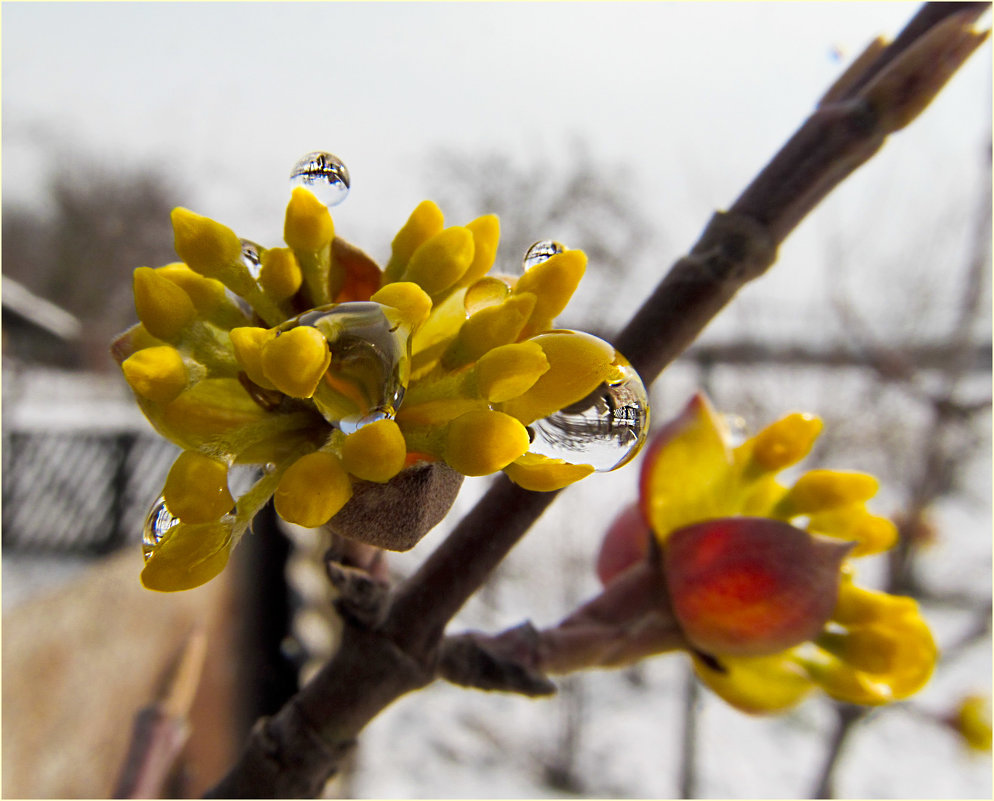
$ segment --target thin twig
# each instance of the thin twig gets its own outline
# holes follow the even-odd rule
[[[944,82],[985,38],[970,29],[977,7],[928,5],[899,38],[867,72],[857,95],[851,89],[843,102],[819,108],[726,213],[716,214],[688,256],[678,261],[615,342],[648,384],[680,354],[745,283],[761,275],[774,262],[777,246],[830,189],[874,154],[888,134],[908,123],[938,92]],[[440,642],[446,625],[558,494],[525,491],[501,476],[445,541],[397,591],[382,623],[374,627],[346,617],[341,648],[327,665],[274,717],[257,725],[241,758],[211,794],[216,797],[299,797],[316,795],[364,726],[393,700],[434,680],[437,674]]]

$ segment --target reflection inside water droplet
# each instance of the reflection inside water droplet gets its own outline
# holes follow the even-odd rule
[[[328,152],[316,151],[303,156],[294,166],[290,175],[291,188],[300,186],[309,189],[321,202],[330,207],[341,203],[346,199],[350,188],[350,176],[345,164],[336,156]]]
[[[258,244],[246,239],[241,239],[242,253],[241,255],[242,261],[254,279],[258,280],[261,272],[261,261],[262,249]]]
[[[180,522],[167,508],[163,497],[161,495],[152,505],[147,515],[143,526],[142,537],[143,554],[146,561],[150,558],[156,545],[161,541],[168,531]]]
[[[319,330],[329,341],[331,350],[331,364],[313,398],[315,404],[324,417],[347,433],[380,419],[393,418],[406,390],[410,368],[409,331],[394,310],[374,302],[351,302],[321,307],[307,312],[280,327],[283,331],[300,325],[311,326]]]
[[[556,255],[563,252],[567,248],[561,243],[554,240],[542,240],[532,244],[524,255],[522,263],[522,267],[526,271]]]
[[[746,441],[749,437],[749,427],[744,417],[736,414],[729,413],[720,415],[725,428],[729,443],[733,448],[737,447]]]
[[[614,364],[616,375],[611,380],[603,382],[585,398],[545,418],[533,422],[528,428],[532,441],[530,452],[564,460],[574,464],[591,464],[597,472],[607,472],[622,466],[635,456],[645,441],[649,424],[649,404],[646,389],[637,372],[621,355],[617,354]]]

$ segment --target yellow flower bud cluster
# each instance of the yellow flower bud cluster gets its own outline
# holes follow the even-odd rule
[[[840,573],[838,596],[831,619],[816,638],[778,653],[759,656],[710,655],[712,660],[693,655],[695,669],[702,680],[729,703],[749,713],[776,712],[793,706],[815,687],[840,700],[860,704],[881,704],[908,697],[925,685],[937,661],[937,647],[915,601],[859,587],[852,580],[851,559],[888,550],[897,542],[897,531],[891,520],[871,514],[865,505],[878,491],[878,480],[864,473],[819,469],[806,471],[789,487],[777,481],[778,472],[801,461],[809,453],[822,429],[822,421],[810,414],[795,413],[778,420],[735,447],[726,424],[703,395],[697,395],[678,417],[663,427],[651,445],[642,468],[640,499],[642,514],[663,549],[671,533],[693,524],[717,518],[762,517],[785,521],[816,535],[853,544]]]
[[[582,251],[564,250],[519,276],[487,275],[496,259],[500,223],[493,214],[446,228],[441,210],[431,201],[421,202],[393,240],[390,259],[383,270],[363,252],[338,237],[328,208],[304,187],[295,188],[285,211],[282,246],[245,251],[246,243],[224,225],[180,207],[171,213],[178,263],[134,271],[134,298],[140,323],[116,339],[112,351],[143,412],[160,433],[183,448],[167,479],[161,503],[146,529],[145,585],[160,590],[183,589],[206,581],[223,568],[228,553],[269,498],[282,518],[307,527],[324,525],[351,500],[357,482],[384,484],[415,463],[438,461],[467,476],[487,475],[502,470],[523,487],[543,491],[557,490],[593,472],[593,466],[530,452],[530,424],[582,399],[602,382],[615,380],[620,357],[610,345],[582,333],[549,330],[579,284],[587,262]],[[263,466],[261,478],[238,499],[229,492],[228,471],[240,464]]]

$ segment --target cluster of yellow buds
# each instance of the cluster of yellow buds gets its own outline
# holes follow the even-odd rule
[[[897,543],[895,524],[868,511],[866,504],[879,488],[876,479],[864,473],[828,470],[809,470],[787,487],[776,474],[806,457],[823,426],[819,419],[809,414],[790,414],[735,447],[728,427],[703,395],[697,395],[677,418],[663,426],[648,449],[641,472],[639,505],[621,514],[606,536],[597,566],[605,585],[651,553],[651,539],[658,545],[671,609],[700,678],[729,703],[747,712],[775,712],[791,707],[817,686],[837,700],[873,706],[908,697],[925,685],[939,656],[933,637],[914,600],[860,587],[854,581],[852,559],[885,551]]]
[[[542,491],[559,489],[596,471],[614,469],[633,457],[644,440],[649,415],[645,390],[635,371],[609,343],[585,333],[552,328],[585,273],[585,254],[557,246],[532,259],[522,275],[488,274],[495,261],[499,232],[498,218],[489,214],[462,226],[444,227],[442,212],[430,200],[419,204],[394,239],[386,268],[337,236],[329,208],[304,184],[292,190],[284,221],[284,247],[262,248],[215,221],[178,207],[171,215],[179,263],[134,271],[134,297],[140,323],[120,336],[111,348],[144,413],[160,434],[183,448],[146,523],[144,585],[157,590],[182,590],[208,581],[224,567],[231,548],[271,496],[280,515],[290,522],[313,528],[330,522],[362,488],[396,483],[405,472],[429,465],[461,475],[480,476],[502,471],[524,488]],[[229,471],[236,463],[262,466],[261,478],[237,500],[229,493]],[[401,532],[397,548],[409,547],[425,531]],[[314,154],[326,166],[334,156]]]

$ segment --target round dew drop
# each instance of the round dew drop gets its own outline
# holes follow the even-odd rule
[[[337,205],[346,200],[350,187],[350,176],[345,164],[336,156],[328,152],[316,151],[303,156],[294,166],[290,174],[291,189],[298,187],[308,188],[322,203],[329,207]]]
[[[261,263],[262,249],[258,244],[246,239],[241,239],[241,260],[251,275],[253,279],[258,280],[261,272]]]
[[[614,377],[601,383],[586,397],[544,418],[534,421],[528,428],[532,441],[529,452],[576,464],[590,464],[597,472],[609,472],[629,462],[640,450],[647,436],[649,425],[649,405],[647,391],[637,372],[620,353],[616,352]]]
[[[556,255],[565,251],[565,246],[560,242],[553,240],[542,240],[532,244],[526,252],[523,258],[522,265],[523,270],[526,271]]]
[[[143,524],[142,539],[143,554],[146,561],[150,558],[155,548],[169,530],[179,523],[179,518],[171,514],[165,504],[164,497],[160,496],[152,505]]]

